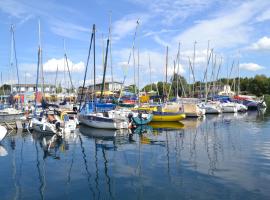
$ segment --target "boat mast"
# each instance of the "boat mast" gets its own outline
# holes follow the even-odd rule
[[[93,62],[94,68],[93,66],[94,70],[93,68],[94,74],[94,83],[93,88],[94,98],[94,102],[96,98],[95,90],[96,88],[96,54],[95,56],[96,52],[95,42],[96,36],[96,28],[94,23],[93,28]],[[95,108],[96,110],[96,107]]]
[[[151,77],[152,79],[151,74],[151,65],[150,54],[148,54],[149,60],[149,64],[150,78],[150,91],[152,91],[153,90],[152,85],[152,81]]]
[[[41,70],[42,87],[42,94],[44,94],[44,73],[43,69],[42,54],[41,39],[41,32],[40,19],[39,21],[39,63]]]
[[[57,88],[57,84],[56,86],[57,83],[58,71],[58,65],[57,63],[57,67],[55,79],[55,87]],[[55,88],[55,93],[57,93],[57,92]]]
[[[107,66],[107,57],[108,55],[109,41],[110,43],[109,39],[110,38],[107,39],[106,52],[105,56],[104,69],[103,76],[102,87],[101,91],[100,100],[103,98],[103,94],[105,83],[106,70]]]
[[[237,94],[240,95],[240,70],[239,57],[238,59],[238,90]]]
[[[139,24],[139,18],[136,22],[136,25],[134,34],[132,46],[128,59],[127,66],[129,66],[131,60],[131,56],[133,56],[134,77],[134,94],[135,92],[135,57],[134,53],[135,43],[137,32]],[[126,79],[126,75],[125,73],[123,81],[121,86],[120,93],[118,100],[120,100],[122,92],[122,89]]]
[[[39,74],[40,64],[41,60],[40,62],[41,56],[40,57],[41,53],[40,38],[40,22],[39,20],[38,25],[39,38],[38,51],[38,59],[37,68],[36,81],[35,96],[35,105],[34,116],[36,116],[37,102],[38,87],[39,79]]]
[[[91,36],[89,49],[87,59],[85,71],[84,75],[83,86],[82,85],[81,95],[79,107],[79,111],[81,111],[81,107],[82,99],[84,91],[86,79],[87,71],[89,63],[91,53],[91,49],[94,35],[95,25],[94,23],[93,25],[92,32]],[[86,94],[84,95],[87,95],[87,91]]]
[[[114,86],[113,72],[112,59],[112,49],[111,51],[112,47],[112,43],[111,32],[111,17],[112,11],[110,11],[109,14],[109,39],[110,41],[109,46],[110,60],[111,76],[112,87],[113,91],[115,89]]]
[[[192,93],[192,97],[194,97],[195,89],[195,72],[194,74],[195,69],[195,65],[196,51],[196,46],[197,42],[195,40],[194,44],[193,59],[192,69],[191,67],[193,75],[193,82]]]
[[[74,88],[74,86],[72,80],[71,74],[68,62],[67,53],[66,55],[65,41],[64,43],[64,55],[67,67],[68,71],[69,78],[71,86],[71,92],[73,92]]]
[[[20,93],[21,91],[20,85],[19,72],[18,67],[17,56],[16,51],[15,36],[14,29],[14,25],[11,25],[11,36],[12,40],[11,38],[12,47],[11,47],[13,50],[15,62],[15,64],[17,75],[17,82],[19,90],[18,92]]]
[[[208,91],[208,87],[207,83],[208,79],[207,81],[208,77],[207,76],[208,72],[209,58],[209,48],[210,42],[208,39],[207,54],[206,66],[205,75],[205,101],[207,101]]]
[[[140,86],[139,81],[140,81],[139,77],[140,75],[140,67],[139,52],[139,46],[137,50],[138,51],[137,54],[137,63],[138,69],[137,67],[138,73],[137,71],[138,79],[138,93],[137,93],[139,100],[139,105],[140,103]]]
[[[166,55],[165,70],[165,84],[163,81],[163,102],[165,99],[164,98],[166,94],[167,96],[167,87],[166,89],[167,85],[167,76],[168,70],[167,72],[168,64],[168,45],[166,48]]]

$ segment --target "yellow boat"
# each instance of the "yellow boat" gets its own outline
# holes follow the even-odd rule
[[[153,111],[152,114],[153,114],[153,118],[152,121],[167,122],[177,122],[185,118],[186,117],[185,113],[181,112],[159,112]]]
[[[153,129],[161,129],[159,128],[164,129],[180,129],[184,128],[184,124],[180,122],[150,122],[149,125],[152,126]]]

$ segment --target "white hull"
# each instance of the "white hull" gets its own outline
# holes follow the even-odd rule
[[[222,106],[222,112],[225,113],[236,113],[237,112],[237,108],[236,104],[232,103],[225,103],[221,104]]]
[[[97,118],[101,120],[95,120],[96,118],[95,119],[96,115],[95,117],[94,115],[92,120],[91,115],[80,115],[79,118],[80,123],[81,123],[90,127],[102,129],[124,129],[128,128],[128,124],[127,121],[117,120],[113,120],[110,118],[103,117],[99,117]],[[105,120],[102,120],[103,119]]]

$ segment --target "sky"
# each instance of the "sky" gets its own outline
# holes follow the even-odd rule
[[[17,79],[16,72],[14,51],[12,47],[10,27],[14,25],[14,35],[20,83],[35,83],[37,67],[39,38],[38,29],[38,24],[40,20],[41,34],[42,58],[45,82],[53,84],[57,83],[68,87],[70,83],[64,58],[66,52],[74,86],[80,86],[83,81],[93,23],[96,25],[96,45],[97,83],[102,80],[104,56],[106,47],[106,39],[110,38],[111,46],[108,57],[106,79],[121,82],[125,81],[126,85],[134,83],[134,62],[136,67],[135,74],[136,84],[140,87],[151,82],[165,81],[166,50],[168,46],[168,80],[174,71],[174,61],[176,65],[176,70],[190,82],[194,80],[189,67],[193,65],[195,81],[203,80],[207,64],[207,55],[213,50],[213,56],[208,68],[208,80],[215,77],[233,77],[238,75],[238,62],[240,67],[240,75],[249,77],[259,74],[270,75],[268,64],[270,60],[270,0],[264,0],[162,0],[83,0],[77,1],[63,0],[0,0],[0,59],[1,83],[16,83]],[[86,80],[87,85],[93,83],[93,56],[91,53]],[[176,58],[180,48],[179,65]],[[135,40],[134,39],[135,30],[137,30]],[[57,67],[58,73],[56,78]]]

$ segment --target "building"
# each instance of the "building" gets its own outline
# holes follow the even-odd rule
[[[105,82],[104,92],[105,91],[110,91],[115,93],[119,93],[122,88],[123,91],[124,87],[122,87],[123,83],[119,82]],[[78,95],[78,102],[79,100],[87,98],[85,97],[86,95],[89,99],[94,89],[94,85],[89,85],[89,86],[84,88],[84,90],[82,90],[82,87],[79,87],[77,95]],[[102,90],[102,83],[97,83],[95,87],[95,91],[97,92]]]
[[[123,89],[122,87],[123,83],[119,82],[105,82],[105,84],[104,91],[108,91],[117,92],[121,90],[122,89]],[[95,90],[97,91],[101,91],[102,87],[102,83],[98,83],[97,85],[96,83]],[[88,87],[89,91],[93,91],[94,89],[94,85],[89,85]]]
[[[20,93],[35,92],[36,90],[36,84],[16,84],[12,85],[12,92],[20,92]],[[44,84],[44,92],[47,93],[51,94],[56,92],[56,88],[55,85],[48,84]],[[37,91],[38,90],[40,93],[42,90],[42,85],[38,85]]]

